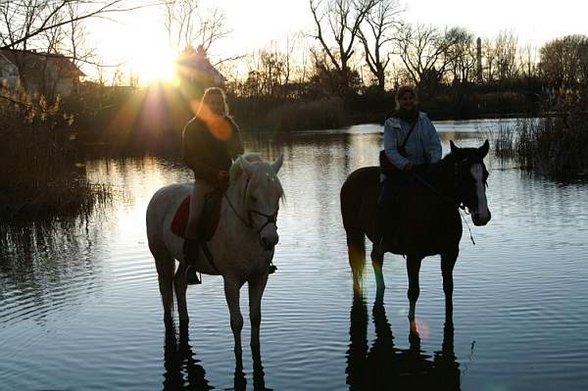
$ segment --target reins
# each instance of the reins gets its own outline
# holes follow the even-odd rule
[[[464,203],[453,199],[440,191],[434,186],[422,177],[422,176],[415,172],[409,173],[422,184],[426,187],[430,189],[433,193],[440,197],[443,201],[447,202],[452,205],[456,205],[461,219],[465,224],[468,230],[471,242],[475,245],[476,244],[473,235],[472,231],[467,220],[462,213],[469,214]],[[457,166],[458,164],[457,162],[453,163]],[[459,177],[459,173],[455,176]]]
[[[256,234],[260,235],[262,230],[269,224],[277,222],[277,218],[278,210],[272,214],[266,214],[257,210],[253,209],[247,209],[248,219],[243,218],[232,202],[228,196],[226,192],[225,192],[224,196],[229,206],[238,219],[248,228],[255,229],[251,221],[251,214],[254,213],[261,216],[266,217],[266,221],[256,230]]]

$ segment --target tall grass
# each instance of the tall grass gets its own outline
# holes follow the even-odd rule
[[[499,125],[497,129],[487,132],[492,142],[496,156],[500,158],[513,158],[523,169],[553,178],[566,180],[588,175],[588,113],[586,104],[585,95],[574,93],[572,100],[567,92],[555,105],[555,111],[550,115],[538,119],[529,118],[518,120],[514,127],[509,127],[503,124]]]
[[[515,128],[519,127],[519,123],[514,127],[504,122],[500,122],[494,127],[490,126],[482,130],[485,134],[490,143],[491,147],[494,152],[495,156],[502,160],[512,159],[515,154],[515,145],[516,141],[515,132]]]
[[[14,92],[4,89],[0,97],[0,218],[7,220],[72,216],[88,213],[95,203],[108,199],[108,189],[103,185],[88,183],[83,164],[77,163],[78,153],[71,131],[72,117],[62,111],[59,100],[50,103],[41,96],[31,95],[21,91]]]
[[[562,117],[548,117],[534,123],[530,121],[525,122],[518,128],[518,141],[516,147],[516,154],[517,160],[525,169],[534,171],[550,177],[566,179],[588,174],[588,119],[586,115],[582,116],[566,114]]]

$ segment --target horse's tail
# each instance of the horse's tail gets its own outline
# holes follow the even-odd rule
[[[348,252],[348,259],[353,273],[354,289],[361,288],[361,279],[365,264],[365,232],[361,225],[360,215],[362,196],[362,189],[356,185],[353,172],[346,180],[342,186],[340,194],[340,202],[343,225],[346,233],[346,237]]]

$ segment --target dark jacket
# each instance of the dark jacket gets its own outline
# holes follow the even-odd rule
[[[215,118],[204,119],[196,117],[189,121],[183,131],[183,155],[186,165],[194,171],[195,178],[203,180],[213,184],[217,182],[217,176],[220,171],[228,171],[233,161],[236,157],[244,152],[239,129],[235,122],[228,116],[221,117],[215,116]]]

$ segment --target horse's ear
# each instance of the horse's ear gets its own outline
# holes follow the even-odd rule
[[[460,148],[456,146],[452,140],[450,140],[450,149],[452,153],[457,153],[457,150],[458,152]]]
[[[281,167],[283,163],[283,154],[280,154],[280,155],[275,161],[271,163],[271,166],[275,174],[277,174]]]
[[[482,158],[483,158],[488,154],[489,150],[489,143],[488,139],[486,139],[483,145],[478,149],[480,153]]]
[[[250,164],[243,156],[239,156],[235,162],[233,164],[230,169],[229,174],[230,178],[230,182],[234,182],[243,172],[249,172],[250,168]]]
[[[251,171],[251,163],[245,158],[241,156],[239,159],[239,165],[242,170],[247,173],[250,173]]]

